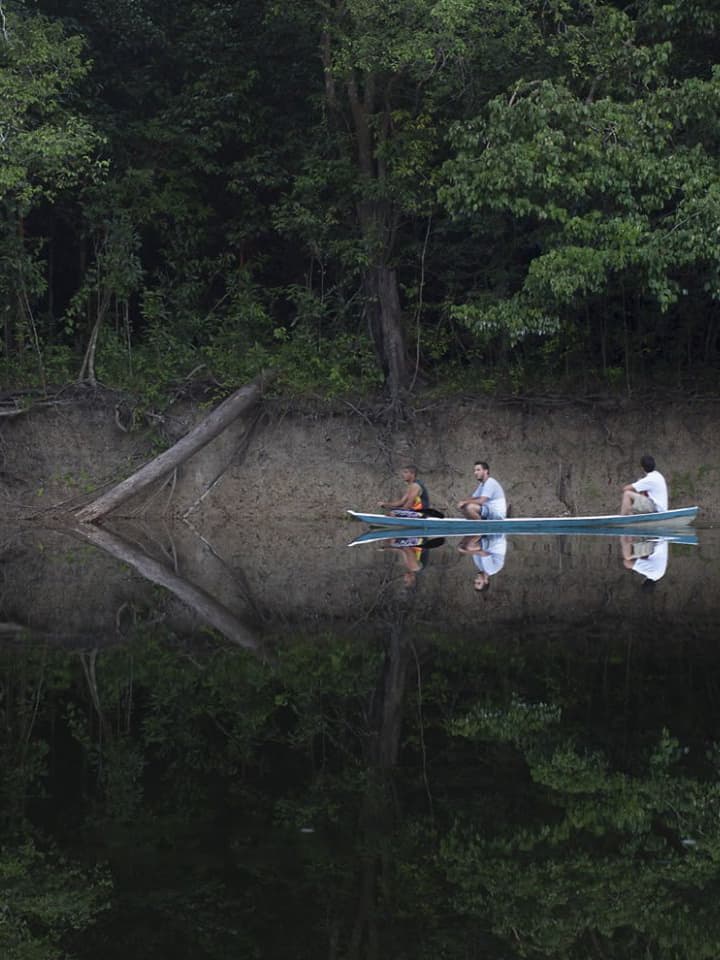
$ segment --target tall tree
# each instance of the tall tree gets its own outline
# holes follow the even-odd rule
[[[364,311],[391,397],[397,398],[411,380],[407,341],[408,304],[402,292],[411,282],[417,286],[435,203],[435,174],[445,148],[444,136],[450,120],[466,111],[468,98],[488,96],[488,90],[496,92],[504,69],[512,74],[535,47],[536,35],[523,5],[511,0],[447,0],[441,4],[423,0],[349,0],[302,8],[306,15],[320,18],[319,46],[323,79],[321,115],[313,151],[307,154],[305,176],[298,179],[298,194],[315,192],[316,215],[290,223],[309,245],[326,246],[334,224],[350,216],[357,236],[353,244],[346,228],[336,247],[345,270],[358,275]],[[410,277],[407,261],[412,263],[414,277]],[[325,217],[317,208],[324,203]]]
[[[3,162],[0,166],[0,301],[3,305],[5,353],[22,353],[29,348],[36,352],[42,372],[42,335],[35,318],[36,299],[48,285],[38,254],[43,238],[26,234],[26,221],[31,214],[94,179],[101,168],[93,156],[100,139],[72,103],[72,93],[88,69],[83,57],[83,42],[78,36],[66,36],[60,25],[27,10],[23,2],[0,5],[0,144]]]
[[[691,353],[678,320],[698,312],[709,313],[720,296],[719,252],[720,182],[718,108],[720,104],[720,72],[704,58],[695,75],[680,76],[674,52],[672,18],[680,13],[678,5],[644,4],[644,20],[636,20],[610,3],[590,0],[579,6],[553,2],[545,45],[557,64],[551,74],[515,85],[492,101],[483,115],[455,129],[456,156],[446,167],[449,184],[444,195],[457,214],[478,218],[490,214],[506,216],[527,238],[529,252],[519,264],[515,288],[473,290],[456,312],[478,333],[505,331],[516,341],[535,333],[560,332],[567,343],[587,316],[596,328],[583,334],[599,347],[604,366],[621,361],[629,384],[633,352],[662,356],[665,340],[667,357]],[[702,329],[697,354],[706,361],[716,357]],[[608,314],[616,332],[611,344],[606,337]],[[704,18],[707,30],[717,29],[717,18]],[[629,324],[635,332],[633,344],[627,336]]]

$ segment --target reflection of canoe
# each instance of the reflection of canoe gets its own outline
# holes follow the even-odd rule
[[[691,524],[697,516],[698,506],[645,514],[585,516],[512,518],[503,520],[472,520],[464,518],[416,518],[377,514],[367,514],[349,510],[352,517],[374,527],[410,529],[424,531],[425,535],[446,536],[455,534],[535,532],[542,533],[566,533],[591,531],[596,528],[614,527],[616,531],[632,533],[638,530],[652,530],[673,529]]]
[[[508,532],[508,535],[533,536],[555,535],[560,536],[607,536],[618,537],[625,535],[637,537],[641,532],[633,527],[629,532],[626,528],[616,527],[599,527],[585,528],[575,527],[571,530],[557,530],[547,526],[540,529],[518,529]],[[349,546],[390,540],[398,538],[428,538],[427,527],[403,530],[377,527],[365,532],[350,542]],[[693,545],[698,545],[698,537],[693,533],[653,532],[648,530],[643,538],[659,542],[669,542]],[[471,535],[465,531],[443,529],[436,532],[446,538],[453,537],[459,538]],[[485,533],[476,529],[474,533]],[[437,531],[433,526],[433,534]],[[496,530],[492,535],[498,535]]]

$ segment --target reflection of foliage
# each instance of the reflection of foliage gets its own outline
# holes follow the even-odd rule
[[[470,941],[489,958],[709,958],[718,955],[720,927],[713,914],[720,849],[720,797],[715,759],[694,759],[649,711],[615,729],[626,694],[624,658],[611,656],[622,682],[613,686],[611,665],[604,679],[605,701],[594,706],[592,724],[584,716],[598,671],[580,657],[572,668],[566,655],[519,653],[520,646],[404,643],[394,633],[387,646],[330,637],[292,638],[268,661],[211,644],[191,651],[173,642],[156,643],[156,626],[143,625],[139,642],[98,653],[91,672],[75,654],[21,652],[0,660],[0,681],[16,692],[4,701],[7,721],[2,755],[9,769],[22,769],[20,745],[27,742],[36,753],[33,777],[11,777],[4,787],[14,817],[5,819],[4,834],[51,832],[67,857],[59,876],[83,849],[109,864],[115,886],[111,906],[96,921],[77,903],[79,934],[63,941],[78,958],[184,956],[212,960],[236,956],[358,958],[376,956],[465,959]],[[708,702],[687,693],[680,711],[673,663],[658,661],[642,666],[648,703],[675,690],[674,718],[684,725],[683,743],[706,741]],[[377,746],[388,724],[388,693],[402,689],[400,757],[394,768],[381,765]],[[39,888],[54,889],[51,875],[61,861],[54,856],[32,861]],[[87,895],[105,888],[90,877]],[[41,783],[47,799],[34,799]]]
[[[508,822],[502,831],[488,834],[481,825],[459,817],[441,849],[455,893],[454,904],[462,914],[488,920],[495,935],[514,943],[519,956],[583,957],[590,956],[717,957],[720,951],[720,927],[712,888],[717,888],[720,853],[720,785],[687,778],[678,767],[682,751],[665,730],[640,776],[611,771],[600,753],[584,751],[571,742],[541,743],[532,712],[525,732],[518,730],[516,702],[506,713],[516,741],[522,752],[533,784],[520,823]],[[464,735],[486,739],[492,735],[482,723],[466,723]]]
[[[477,736],[482,735],[483,739],[505,742],[519,743],[529,736],[544,729],[550,724],[558,720],[561,713],[557,707],[543,703],[531,704],[514,697],[508,709],[494,708],[480,708],[454,722],[450,727],[453,733],[465,736]]]
[[[4,960],[50,960],[69,955],[60,949],[61,942],[68,935],[87,928],[106,907],[111,885],[106,872],[101,870],[83,870],[54,853],[43,853],[31,843],[27,842],[21,846],[0,848],[0,954]]]

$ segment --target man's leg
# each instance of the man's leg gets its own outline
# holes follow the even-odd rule
[[[488,508],[486,504],[470,503],[461,508],[463,513],[467,519],[479,520],[487,518]]]
[[[626,515],[638,513],[648,513],[655,512],[654,504],[650,497],[644,494],[629,490],[623,493],[621,508],[621,515]]]

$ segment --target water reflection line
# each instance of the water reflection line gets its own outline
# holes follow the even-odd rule
[[[508,537],[537,537],[541,538],[558,537],[614,537],[631,536],[659,542],[670,542],[691,545],[698,545],[699,541],[695,533],[648,531],[642,538],[639,530],[630,534],[620,528],[594,528],[592,529],[577,529],[570,531],[561,531],[549,529],[540,531],[509,531],[500,535]],[[397,539],[421,539],[428,540],[432,537],[441,537],[448,540],[459,539],[468,534],[435,530],[431,535],[426,528],[419,527],[400,530],[385,528],[372,529],[360,534],[346,545],[355,546],[364,544]],[[478,529],[475,535],[484,535],[483,529]],[[496,532],[488,535],[498,535]]]
[[[71,527],[71,532],[76,536],[103,550],[120,561],[132,567],[146,579],[168,590],[197,613],[200,618],[221,633],[230,641],[248,650],[259,651],[261,644],[257,634],[225,606],[201,588],[185,579],[167,565],[152,558],[142,549],[129,543],[116,533],[97,526],[84,524]]]

